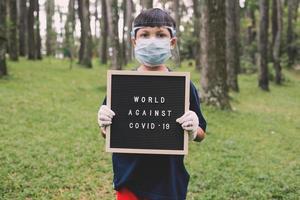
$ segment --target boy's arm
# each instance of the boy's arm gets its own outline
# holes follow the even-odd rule
[[[101,107],[106,107],[106,97],[105,97],[100,108],[98,112],[98,122],[100,134],[101,134],[103,138],[106,138],[106,127],[108,127],[104,125],[108,125],[110,124],[105,124],[107,123],[101,125],[100,118],[100,116],[101,112],[100,114]],[[111,116],[112,113],[113,115],[115,114],[113,113],[115,112],[111,111],[112,110],[108,108],[104,109],[107,111],[103,112],[102,110],[102,114],[105,114],[106,116],[111,115],[110,116],[111,119],[112,118],[113,116]],[[111,121],[111,120],[110,118],[110,123]],[[110,113],[111,113],[111,114],[108,114]]]
[[[206,134],[202,128],[200,127],[198,127],[197,131],[197,135],[194,141],[200,142],[205,138]]]
[[[194,111],[197,114],[199,122],[197,129],[197,133],[195,138],[194,141],[200,142],[204,139],[206,135],[205,130],[206,132],[206,121],[202,114],[200,107],[200,101],[198,92],[196,88],[192,82],[190,82],[190,110]]]
[[[104,127],[100,127],[100,133],[104,139],[105,137],[106,139],[106,132]]]

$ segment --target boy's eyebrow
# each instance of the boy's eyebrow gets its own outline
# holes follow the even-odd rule
[[[169,30],[163,27],[159,27],[159,30],[157,31],[164,32],[162,31],[167,30],[167,31]]]
[[[146,32],[150,32],[148,30],[144,29],[140,29],[140,30]]]

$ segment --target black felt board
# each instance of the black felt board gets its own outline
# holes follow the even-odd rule
[[[110,148],[125,149],[138,149],[161,150],[184,150],[184,132],[180,124],[176,122],[176,119],[183,115],[185,111],[186,76],[129,75],[111,74],[111,91],[110,96],[111,108],[115,113],[110,130]],[[159,116],[155,116],[157,112],[159,112]],[[134,101],[139,98],[138,102]]]

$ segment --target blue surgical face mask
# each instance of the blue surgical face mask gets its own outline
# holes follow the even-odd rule
[[[159,38],[153,38],[145,39],[141,38],[143,39],[139,39],[136,41],[135,52],[135,57],[140,63],[150,67],[155,67],[162,64],[171,57],[171,52],[170,39],[168,38],[161,39]]]

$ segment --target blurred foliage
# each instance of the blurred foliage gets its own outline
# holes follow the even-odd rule
[[[197,39],[194,34],[194,28],[192,23],[188,22],[186,23],[180,24],[185,28],[183,29],[185,30],[181,31],[181,35],[180,42],[181,40],[180,47],[180,55],[182,59],[193,59],[196,57],[195,52],[195,44],[197,40]]]

